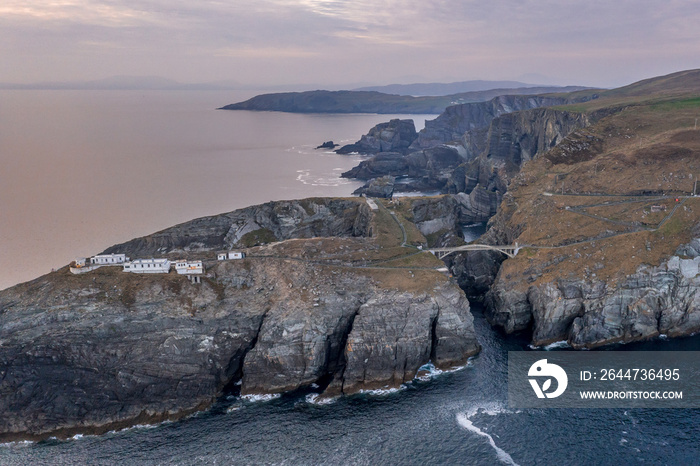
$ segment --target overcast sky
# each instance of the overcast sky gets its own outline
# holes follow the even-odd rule
[[[223,0],[0,0],[0,82],[20,82],[97,79],[115,75],[157,75],[185,82],[234,80],[244,84],[261,85],[309,83],[331,85],[358,83],[385,84],[396,82],[457,81],[472,79],[523,79],[529,82],[545,80],[544,75],[559,84],[578,84],[611,87],[683,69],[700,68],[700,2],[692,0]]]

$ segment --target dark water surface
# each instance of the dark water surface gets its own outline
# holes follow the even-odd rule
[[[365,394],[344,398],[327,405],[312,405],[303,394],[283,397],[268,402],[251,402],[235,399],[224,401],[213,410],[182,421],[98,436],[61,441],[3,445],[0,449],[0,463],[5,464],[318,464],[484,464],[583,464],[660,464],[683,465],[698,464],[699,451],[700,410],[605,410],[599,409],[514,411],[507,408],[507,351],[526,349],[526,339],[504,338],[492,330],[476,307],[476,326],[484,349],[466,368],[421,382],[414,382],[398,393],[377,396]],[[674,341],[658,341],[624,348],[641,350],[700,350],[700,339],[695,337]]]

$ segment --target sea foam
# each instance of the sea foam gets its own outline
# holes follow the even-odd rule
[[[504,450],[497,446],[492,436],[482,430],[473,424],[470,418],[478,412],[483,412],[490,415],[496,415],[507,411],[495,404],[489,404],[487,405],[473,408],[466,413],[459,413],[456,417],[458,424],[462,427],[474,433],[487,438],[491,446],[496,452],[498,458],[501,463],[511,465],[517,465],[510,455]]]

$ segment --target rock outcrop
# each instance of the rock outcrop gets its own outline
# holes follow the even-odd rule
[[[134,256],[144,256],[174,252],[189,252],[215,250],[225,250],[262,244],[294,238],[328,237],[345,236],[365,237],[371,235],[371,211],[362,199],[321,198],[310,198],[305,200],[278,201],[250,207],[219,215],[204,217],[108,248],[105,253],[128,251]]]
[[[373,178],[363,186],[355,190],[353,194],[364,195],[368,197],[383,198],[391,198],[394,192],[395,180],[394,176],[385,176],[378,178]]]
[[[487,102],[477,102],[454,105],[446,108],[444,112],[435,119],[426,121],[425,128],[421,130],[411,147],[416,150],[428,148],[440,144],[461,141],[465,133],[488,128],[493,120],[498,117],[506,114],[543,107],[562,105],[590,99],[590,95],[581,97],[544,95],[531,96],[503,95],[494,98]]]
[[[453,171],[465,161],[459,148],[443,145],[432,148],[415,152],[406,155],[396,152],[380,153],[362,162],[350,170],[342,174],[343,177],[364,180],[369,180],[383,176],[404,177],[409,179],[402,180],[402,187],[404,191],[440,190],[452,176]]]
[[[328,141],[324,142],[315,148],[316,149],[333,149],[339,145],[337,144],[336,144],[331,140],[332,141]]]
[[[67,268],[0,292],[0,441],[103,432],[134,424],[173,419],[208,407],[226,393],[267,394],[319,386],[328,396],[381,387],[394,387],[412,379],[419,367],[429,362],[443,368],[462,364],[479,350],[468,302],[460,289],[438,272],[425,272],[420,286],[402,269],[395,270],[396,282],[383,269],[379,280],[367,267],[354,268],[352,251],[366,252],[380,247],[368,236],[373,218],[363,199],[317,199],[301,201],[270,203],[217,216],[198,219],[116,247],[132,256],[156,254],[204,259],[206,273],[198,285],[177,274],[139,275],[122,272],[120,267],[106,267],[82,275],[72,275]],[[248,250],[244,260],[215,261],[215,250],[237,244],[258,227],[267,228],[275,239],[298,237]],[[305,239],[319,232],[336,234],[332,237]]]
[[[601,280],[562,280],[531,287],[524,292],[514,288],[505,280],[499,277],[489,295],[489,318],[495,324],[504,328],[505,332],[521,331],[533,326],[533,344],[538,345],[564,340],[575,348],[591,348],[613,343],[646,340],[663,334],[672,337],[692,334],[700,330],[700,272],[698,268],[700,256],[694,255],[688,259],[673,256],[657,267],[643,266],[621,283],[614,285]]]
[[[477,130],[477,136],[483,140],[484,148],[474,145],[480,152],[478,157],[454,170],[444,189],[448,192],[468,192],[478,184],[490,191],[506,192],[511,178],[519,173],[523,164],[540,154],[549,151],[575,130],[588,126],[592,120],[585,114],[568,112],[554,109],[541,108],[527,111],[506,114],[493,120],[485,136],[481,137],[481,130]]]
[[[376,125],[356,143],[344,146],[335,151],[340,154],[348,154],[352,153],[367,154],[377,154],[383,152],[395,152],[406,154],[410,145],[417,137],[413,120],[409,119],[394,119],[387,122]]]

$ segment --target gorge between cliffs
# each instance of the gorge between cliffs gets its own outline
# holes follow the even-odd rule
[[[104,253],[125,253],[133,258],[162,257],[202,261],[207,271],[198,285],[176,274],[138,276],[112,266],[73,276],[67,267],[0,292],[0,440],[37,439],[103,432],[135,424],[179,418],[210,407],[223,396],[271,395],[293,391],[311,391],[321,399],[404,385],[431,366],[446,370],[464,365],[481,349],[467,298],[483,302],[489,323],[508,334],[525,335],[535,347],[564,340],[575,349],[693,334],[700,329],[697,288],[700,283],[700,206],[692,191],[700,140],[692,125],[700,89],[700,73],[694,70],[610,91],[584,90],[566,94],[499,96],[490,101],[451,106],[417,133],[411,121],[398,119],[378,125],[356,143],[339,149],[339,153],[367,153],[367,158],[343,176],[367,182],[359,191],[368,198],[320,198],[272,202],[188,222],[108,248]],[[515,258],[491,251],[456,252],[440,261],[426,249],[463,246],[460,226],[488,221],[488,229],[479,244],[521,246]],[[239,261],[217,261],[218,251],[243,250],[247,257]],[[400,192],[441,192],[434,196],[393,197]]]

